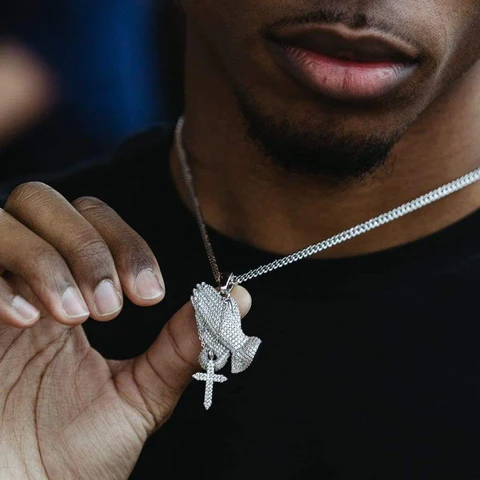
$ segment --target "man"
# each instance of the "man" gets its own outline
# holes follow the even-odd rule
[[[237,277],[395,208],[477,169],[480,155],[480,4],[478,0],[409,1],[183,0],[187,24],[184,128],[176,145],[171,124],[145,133],[126,143],[111,163],[54,182],[21,184],[9,195],[0,219],[1,315],[0,356],[2,431],[0,450],[1,478],[74,479],[174,478],[471,479],[480,478],[478,303],[480,183],[474,182],[460,191],[319,254],[255,277],[231,291],[242,312],[244,332],[263,339],[251,367],[236,376],[223,369],[228,381],[215,385],[213,406],[207,413],[202,406],[205,382],[196,380],[181,394],[197,370],[201,347],[189,295],[199,282],[215,284],[204,249],[184,168],[183,144],[214,256],[222,272],[233,272]]]

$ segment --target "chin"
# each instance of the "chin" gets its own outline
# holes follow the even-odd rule
[[[396,144],[428,105],[427,92],[410,97],[410,102],[392,105],[373,101],[355,102],[334,101],[308,92],[277,88],[278,85],[265,85],[261,82],[243,82],[238,77],[234,83],[234,91],[247,135],[262,153],[273,163],[288,171],[329,178],[334,182],[349,182],[363,179],[381,170],[383,175],[387,161],[390,170],[391,152]]]
[[[387,164],[392,149],[408,127],[399,127],[388,130],[374,127],[369,130],[366,122],[362,122],[362,129],[337,120],[335,112],[328,116],[328,111],[322,110],[323,119],[319,116],[315,117],[296,119],[291,115],[273,115],[264,113],[260,105],[251,101],[241,102],[241,110],[248,136],[273,163],[289,172],[326,177],[333,182],[350,182],[363,179],[374,174]]]

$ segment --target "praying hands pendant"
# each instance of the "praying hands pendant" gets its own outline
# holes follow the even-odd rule
[[[243,333],[241,325],[241,315],[237,304],[230,294],[229,290],[224,288],[219,292],[212,286],[203,283],[197,285],[193,292],[191,299],[194,308],[198,332],[202,347],[199,357],[199,364],[207,373],[198,373],[192,376],[197,380],[206,382],[204,405],[207,410],[211,407],[213,398],[213,389],[214,383],[222,383],[226,381],[227,377],[214,373],[226,365],[227,361],[231,356],[231,373],[239,373],[245,370],[250,366],[261,343],[260,339],[256,337],[248,337]]]

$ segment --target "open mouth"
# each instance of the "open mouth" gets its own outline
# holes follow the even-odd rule
[[[308,26],[296,31],[285,32],[281,35],[270,36],[269,47],[277,62],[295,79],[316,92],[334,99],[347,101],[370,100],[382,97],[392,91],[413,74],[419,64],[420,54],[414,47],[400,40],[372,31],[354,31],[340,25],[315,27]]]

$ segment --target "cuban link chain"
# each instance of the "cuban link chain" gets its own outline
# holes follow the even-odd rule
[[[195,313],[202,351],[199,357],[199,363],[206,373],[196,373],[193,378],[206,382],[204,405],[207,410],[212,404],[214,383],[222,383],[227,380],[225,376],[214,373],[225,366],[230,356],[232,357],[232,373],[238,373],[246,369],[251,363],[261,342],[257,337],[246,337],[241,328],[240,314],[236,302],[230,295],[232,288],[247,281],[311,256],[384,225],[459,191],[480,180],[480,167],[461,177],[396,208],[346,230],[327,239],[240,275],[230,274],[227,279],[220,271],[202,214],[182,138],[184,121],[184,117],[180,116],[175,131],[175,146],[189,198],[216,283],[220,287],[219,291],[204,283],[196,285],[191,298]]]

